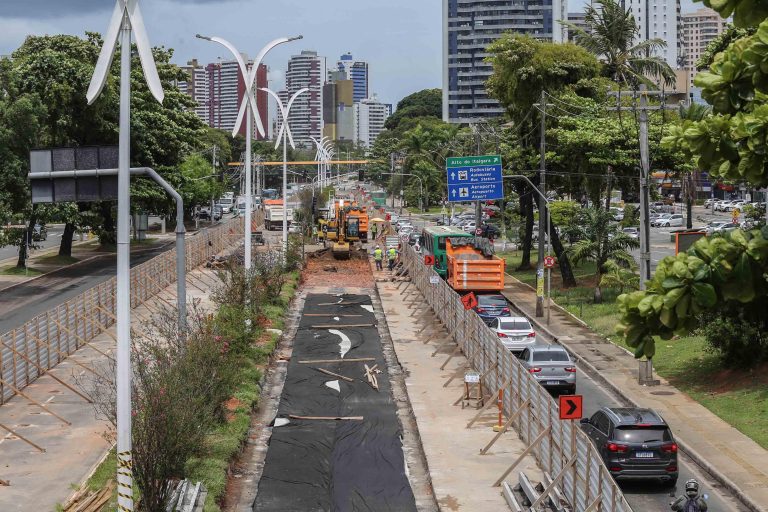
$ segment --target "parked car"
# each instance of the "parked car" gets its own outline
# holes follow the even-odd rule
[[[581,427],[597,448],[612,476],[617,480],[644,479],[660,479],[671,487],[676,484],[678,477],[678,462],[677,458],[678,446],[675,441],[670,428],[661,416],[651,409],[633,408],[617,408],[603,407],[590,418],[581,419]]]
[[[624,217],[624,210],[618,207],[612,207],[611,206],[610,211],[613,216],[614,220],[618,222],[622,221]]]
[[[474,310],[486,324],[490,324],[491,321],[498,317],[511,317],[511,310],[506,298],[502,295],[498,294],[479,294],[476,296],[478,303]]]
[[[650,222],[651,226],[657,227],[661,225],[660,224],[664,222],[672,216],[672,214],[668,213],[662,213],[656,218]]]
[[[705,201],[703,205],[705,209],[710,209],[715,201],[716,200],[711,198],[706,200]]]
[[[213,220],[216,221],[221,220],[223,214],[222,210],[221,205],[215,204],[213,210]]]
[[[539,384],[549,390],[558,392],[563,391],[569,394],[574,394],[576,390],[576,366],[565,349],[559,345],[537,345],[523,349],[518,357],[523,366],[532,374]]]
[[[527,318],[523,317],[497,317],[491,321],[490,326],[500,339],[505,348],[515,353],[520,352],[526,348],[536,343],[536,333]]]
[[[634,239],[638,239],[639,237],[639,228],[637,227],[628,227],[622,229],[622,232]]]
[[[711,235],[717,233],[726,233],[734,230],[739,228],[739,224],[731,222],[725,221],[714,221],[708,225],[705,229],[707,235]]]
[[[32,241],[43,241],[47,240],[47,227],[43,224],[36,223],[33,228],[32,235]]]
[[[410,246],[414,246],[418,242],[420,238],[420,234],[416,232],[411,232],[409,235],[408,239],[408,243]]]
[[[466,232],[469,233],[474,234],[476,228],[476,224],[474,220],[470,221],[469,221],[462,225],[462,229]]]
[[[674,227],[683,226],[684,222],[684,218],[682,214],[672,214],[665,219],[661,220],[657,220],[656,222],[659,227]]]

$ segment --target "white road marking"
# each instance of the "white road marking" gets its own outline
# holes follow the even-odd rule
[[[361,305],[362,308],[371,313],[373,313],[374,312],[373,307],[372,305]]]
[[[338,380],[333,380],[335,381],[329,381],[325,383],[326,386],[338,392],[340,392],[340,384]]]
[[[275,427],[279,427],[287,425],[290,423],[290,420],[286,418],[276,418],[274,424]]]
[[[340,357],[343,358],[348,353],[351,348],[351,340],[345,334],[340,331],[336,330],[329,330],[330,333],[338,336],[341,338],[340,347]]]

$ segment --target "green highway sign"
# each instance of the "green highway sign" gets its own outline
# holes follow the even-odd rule
[[[474,166],[491,166],[502,165],[501,156],[497,155],[488,155],[484,156],[453,157],[447,159],[447,168]]]

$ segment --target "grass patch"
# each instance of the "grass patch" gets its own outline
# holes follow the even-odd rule
[[[32,267],[22,268],[15,266],[8,266],[0,269],[0,275],[17,276],[23,276],[32,277],[42,275],[43,272]]]
[[[62,256],[57,254],[55,255],[49,256],[35,259],[39,264],[52,265],[70,265],[76,263],[80,261],[79,259],[71,256]]]
[[[710,352],[703,336],[695,334],[672,340],[657,339],[657,353],[653,360],[656,372],[665,379],[725,421],[752,439],[764,448],[768,449],[768,430],[764,428],[768,421],[768,364],[751,370],[745,369],[731,370],[723,366],[717,354]],[[615,301],[619,290],[603,289],[603,304],[593,304],[593,277],[595,269],[593,262],[574,268],[579,286],[563,290],[559,272],[552,271],[552,298],[561,306],[580,318],[596,332],[617,345],[628,348],[623,338],[616,335],[615,327],[621,318]],[[498,254],[506,260],[507,272],[523,282],[535,286],[536,270],[515,271],[520,262],[520,252]]]

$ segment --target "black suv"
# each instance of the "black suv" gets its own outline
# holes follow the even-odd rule
[[[652,410],[637,408],[615,408],[603,407],[590,418],[581,419],[581,427],[595,444],[611,474],[617,480],[648,479],[660,479],[670,486],[674,486],[678,478],[678,462],[677,458],[678,446],[674,440],[671,430],[662,417]]]

